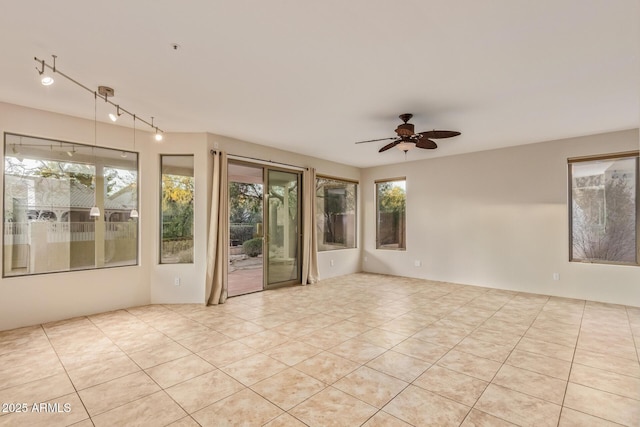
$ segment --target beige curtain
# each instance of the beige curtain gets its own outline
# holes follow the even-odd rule
[[[210,217],[207,254],[206,287],[205,304],[221,304],[226,301],[228,285],[227,280],[229,236],[228,199],[227,164],[227,154],[219,151],[214,153],[214,158]]]
[[[316,283],[319,279],[317,247],[317,234],[315,214],[316,206],[316,193],[315,189],[316,181],[316,176],[315,169],[309,168],[303,172],[303,248],[302,273],[301,282],[303,285]]]

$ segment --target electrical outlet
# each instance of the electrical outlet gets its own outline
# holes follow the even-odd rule
[[[560,280],[560,276],[559,273],[553,273],[552,277],[554,281],[556,281]]]
[[[332,258],[330,261],[330,266],[333,267],[334,265],[334,261]]]
[[[180,277],[176,276],[175,278],[174,276],[174,285],[176,286],[180,286],[181,282]]]
[[[420,260],[415,260],[414,262],[414,266],[417,267],[421,267],[422,264]]]

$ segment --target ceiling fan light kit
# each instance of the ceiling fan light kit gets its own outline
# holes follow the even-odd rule
[[[415,133],[415,129],[414,125],[407,122],[414,116],[410,113],[400,114],[399,118],[404,122],[395,129],[397,137],[386,138],[371,140],[356,142],[356,144],[389,140],[393,139],[394,141],[382,147],[379,151],[381,153],[395,147],[406,154],[410,150],[415,148],[428,149],[437,149],[437,144],[430,139],[439,139],[448,138],[460,135],[462,133],[455,131],[437,130]]]

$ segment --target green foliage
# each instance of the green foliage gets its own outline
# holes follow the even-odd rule
[[[243,250],[246,255],[250,257],[256,257],[262,253],[262,244],[263,238],[254,238],[243,243]]]
[[[229,183],[230,223],[257,223],[262,222],[262,209],[263,187],[261,184],[257,184],[234,182]]]
[[[380,210],[383,212],[403,212],[405,208],[406,197],[404,188],[397,185],[392,185],[395,183],[386,183],[380,184],[378,193]]]
[[[193,177],[175,175],[163,174],[162,179],[162,196],[163,238],[169,239],[193,236],[193,213],[194,181]]]

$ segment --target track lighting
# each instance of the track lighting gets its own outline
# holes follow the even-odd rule
[[[38,64],[36,69],[41,77],[42,85],[49,85],[53,83],[53,77],[47,73],[47,69],[51,71],[54,75],[57,74],[61,76],[91,93],[101,97],[105,102],[111,104],[116,110],[115,114],[113,113],[109,114],[109,116],[112,121],[116,121],[120,115],[125,113],[132,117],[133,117],[149,126],[155,131],[157,140],[162,140],[162,136],[163,130],[154,125],[152,117],[151,123],[137,116],[119,105],[112,102],[108,98],[114,96],[114,89],[106,86],[99,86],[97,92],[65,74],[56,68],[56,55],[52,55],[53,59],[53,66],[47,64],[45,60],[41,60],[35,56],[34,59]]]
[[[154,118],[152,115],[151,120],[151,125],[152,129],[155,129],[155,133],[154,137],[157,142],[158,140],[158,142],[163,140],[162,131],[157,128],[159,127],[155,126],[154,125]]]
[[[47,86],[52,85],[54,82],[54,78],[47,74],[42,76],[41,81],[42,85]]]
[[[109,113],[108,116],[109,117],[111,121],[116,122],[118,119],[123,113],[120,112],[120,108],[118,104],[116,107],[116,113]]]
[[[35,68],[38,70],[39,74],[41,77],[41,84],[45,86],[49,86],[53,84],[54,83],[54,79],[45,69],[45,65],[46,65],[44,60],[42,60],[41,63],[41,69]],[[55,62],[57,57],[56,55],[52,55],[53,59],[53,66],[52,70],[54,74],[56,71],[55,66]]]

